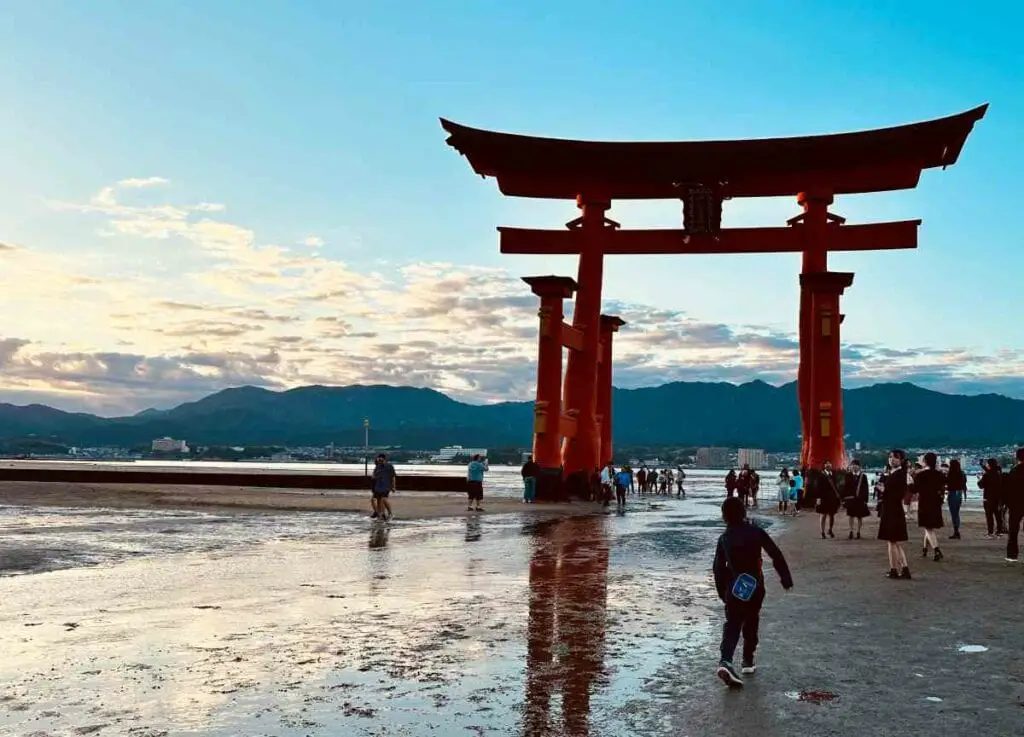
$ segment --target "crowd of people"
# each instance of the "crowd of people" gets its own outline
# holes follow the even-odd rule
[[[778,478],[778,511],[784,514],[801,509],[812,509],[819,515],[821,539],[835,538],[835,519],[844,509],[848,522],[847,539],[861,539],[863,520],[872,514],[872,500],[879,518],[878,538],[888,543],[889,578],[908,579],[912,578],[904,547],[908,540],[907,521],[915,519],[921,532],[922,556],[939,563],[945,557],[939,538],[939,531],[945,527],[944,509],[948,506],[952,530],[949,540],[961,540],[961,509],[968,494],[967,476],[958,458],[939,465],[936,453],[925,453],[918,462],[912,463],[904,450],[894,450],[889,454],[887,466],[871,483],[857,460],[852,461],[848,468],[837,470],[827,461],[818,469],[782,469]],[[978,484],[982,491],[988,539],[1007,537],[1006,560],[1016,562],[1019,558],[1019,534],[1024,514],[1024,452],[1024,448],[1017,451],[1017,464],[1011,471],[1004,472],[995,458],[982,461]],[[746,473],[745,468],[738,476],[731,470],[725,480],[727,496],[743,498],[746,507],[749,496],[743,492],[749,486],[739,483]]]

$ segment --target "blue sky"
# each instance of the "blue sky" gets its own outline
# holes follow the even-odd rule
[[[557,227],[577,214],[569,203],[506,199],[445,144],[438,116],[476,126],[553,136],[601,139],[697,139],[794,135],[878,127],[939,117],[991,102],[955,168],[926,172],[916,191],[840,198],[832,209],[856,222],[923,217],[919,250],[833,256],[831,266],[858,274],[844,301],[849,384],[907,377],[944,390],[1024,392],[1024,331],[1018,326],[1023,260],[1015,217],[1021,188],[1024,46],[1018,41],[1024,10],[1010,5],[985,14],[962,4],[922,3],[797,6],[788,3],[370,2],[38,2],[10,6],[0,30],[0,91],[6,104],[0,123],[0,233],[5,323],[0,331],[0,398],[114,412],[171,403],[239,382],[272,386],[376,380],[427,384],[478,401],[530,395],[531,309],[514,277],[524,274],[575,271],[571,258],[501,257],[494,226]],[[679,378],[788,380],[794,361],[798,256],[615,258],[608,261],[605,296],[634,320],[631,338],[624,332],[618,384],[635,385]],[[727,202],[727,225],[778,225],[799,210],[792,200]],[[626,227],[678,226],[678,202],[616,204],[610,214]]]

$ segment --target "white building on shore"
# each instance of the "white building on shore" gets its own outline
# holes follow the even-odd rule
[[[152,440],[151,448],[153,452],[170,453],[189,453],[189,447],[185,440],[179,440],[168,437]]]
[[[696,458],[696,465],[699,468],[716,469],[723,469],[728,467],[729,463],[729,449],[720,447],[702,447],[697,449]]]
[[[756,449],[740,448],[738,451],[738,464],[741,468],[747,466],[752,470],[759,470],[764,468],[766,455],[764,449]]]

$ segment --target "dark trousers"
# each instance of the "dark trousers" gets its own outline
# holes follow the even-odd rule
[[[724,625],[721,646],[721,660],[732,662],[739,639],[742,633],[743,641],[743,661],[752,661],[758,644],[758,636],[760,613],[764,597],[763,593],[758,593],[750,602],[743,602],[734,597],[729,593],[725,611],[726,620]]]
[[[994,500],[985,499],[983,503],[986,520],[988,535],[994,534],[997,530],[1001,532],[1002,524],[998,517],[998,502]]]
[[[1007,548],[1006,558],[1017,559],[1019,556],[1019,544],[1018,540],[1022,522],[1024,518],[1024,509],[1018,508],[1009,510],[1009,520]]]
[[[626,488],[620,484],[616,484],[616,500],[618,505],[624,505],[626,501]]]

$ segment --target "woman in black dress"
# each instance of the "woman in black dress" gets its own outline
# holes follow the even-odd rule
[[[820,520],[821,539],[826,539],[826,520],[828,531],[828,537],[835,537],[833,530],[835,515],[839,510],[841,503],[837,480],[830,461],[825,461],[821,472],[816,479],[815,487],[816,505]]]
[[[945,478],[941,472],[936,469],[937,458],[935,453],[928,452],[924,457],[925,468],[917,473],[914,478],[914,486],[918,495],[918,526],[923,529],[923,539],[922,556],[927,557],[930,546],[934,553],[934,562],[942,561],[943,555],[938,545],[936,530],[943,528],[943,517],[942,510],[945,487]]]
[[[870,516],[869,503],[869,486],[867,477],[862,473],[860,461],[855,459],[851,464],[846,484],[844,488],[846,513],[849,521],[849,539],[861,539],[861,534],[863,519]]]
[[[905,452],[901,450],[893,450],[889,456],[889,471],[882,481],[882,499],[880,507],[880,520],[878,538],[887,542],[890,569],[888,575],[890,579],[910,579],[911,576],[903,544],[908,540],[904,502],[905,497],[909,497],[910,480],[908,463]]]

